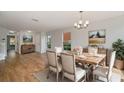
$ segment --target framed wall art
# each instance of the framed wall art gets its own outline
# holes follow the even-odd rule
[[[32,43],[33,41],[33,36],[31,35],[24,35],[23,38],[23,42],[26,43]]]
[[[101,29],[99,30],[89,31],[89,45],[98,45],[106,43],[105,42],[105,41],[106,36],[105,29]]]

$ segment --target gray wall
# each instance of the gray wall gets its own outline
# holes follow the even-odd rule
[[[106,43],[102,45],[106,48],[112,48],[112,43],[118,39],[119,38],[123,39],[124,41],[124,16],[119,16],[119,17],[108,19],[98,22],[94,23],[91,23],[87,29],[79,30],[74,29],[76,28],[71,27],[66,29],[54,31],[52,32],[50,32],[52,36],[52,48],[54,48],[56,46],[62,46],[62,38],[63,32],[71,32],[71,36],[72,42],[71,40],[72,44],[72,48],[74,48],[74,47],[79,45],[83,47],[87,47],[88,45],[88,31],[90,31],[100,29],[106,29]]]

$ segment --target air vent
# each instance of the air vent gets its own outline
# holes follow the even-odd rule
[[[40,20],[33,18],[32,21],[37,22]]]

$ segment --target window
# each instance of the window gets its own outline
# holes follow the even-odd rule
[[[63,40],[64,38],[63,43],[64,50],[71,50],[71,32],[66,32],[64,33],[63,34]]]
[[[51,36],[49,34],[47,37],[47,48],[51,48]]]

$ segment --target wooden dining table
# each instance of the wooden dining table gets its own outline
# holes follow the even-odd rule
[[[76,62],[84,63],[87,64],[98,65],[105,60],[106,56],[105,54],[97,54],[95,55],[87,53],[83,53],[80,55],[75,55],[76,57],[77,62],[76,60]],[[104,64],[105,66],[105,63]]]
[[[75,55],[75,62],[78,63],[84,64],[82,66],[88,65],[89,66],[85,68],[85,67],[83,68],[87,69],[88,73],[87,71],[87,81],[92,81],[93,79],[93,71],[97,66],[98,65],[101,63],[103,63],[103,66],[105,66],[106,56],[106,54],[97,54],[93,55],[95,54],[85,53],[80,54],[82,55]],[[74,54],[74,53],[70,51],[66,51],[65,53],[70,54]],[[57,54],[57,55],[61,60],[61,54],[59,54],[61,53]]]
[[[96,55],[88,53],[83,53],[80,55],[75,55],[75,59],[77,63],[78,62],[85,64],[97,65],[104,61],[106,57],[106,54],[96,54]],[[75,54],[72,52],[68,51],[64,53],[71,54]],[[61,55],[59,54],[56,56],[61,57]],[[105,65],[105,64],[104,63],[104,65]]]

